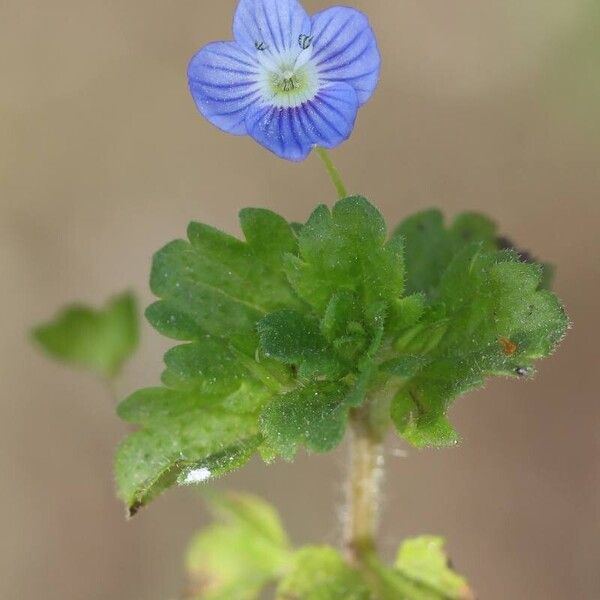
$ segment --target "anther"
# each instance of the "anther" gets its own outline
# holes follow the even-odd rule
[[[259,51],[265,51],[267,48],[267,46],[264,41],[256,41],[255,44],[256,49]]]
[[[303,34],[300,34],[298,40],[300,47],[304,50],[308,49],[312,44],[314,37]]]

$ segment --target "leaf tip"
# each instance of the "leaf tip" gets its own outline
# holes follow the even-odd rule
[[[130,520],[145,506],[142,502],[138,500],[130,503],[126,506],[126,520]]]

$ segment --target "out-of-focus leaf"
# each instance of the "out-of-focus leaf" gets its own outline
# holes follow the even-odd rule
[[[423,293],[429,298],[436,298],[439,284],[446,269],[456,254],[464,247],[474,242],[480,242],[486,250],[496,250],[496,225],[485,216],[475,213],[464,213],[458,216],[450,227],[445,228],[443,215],[439,210],[433,209],[415,214],[401,223],[393,234],[404,239],[406,272],[406,286],[408,294]]]
[[[211,505],[220,522],[199,533],[192,542],[187,553],[186,565],[193,589],[199,600],[253,600],[260,597],[261,590],[270,582],[279,578],[292,563],[292,554],[287,537],[276,512],[270,505],[253,496],[228,493],[223,495],[211,495]]]
[[[404,576],[410,580],[438,593],[445,600],[472,600],[474,596],[465,579],[450,568],[448,558],[444,552],[445,540],[441,538],[432,536],[424,536],[405,541],[399,549],[395,567]]]
[[[138,346],[139,330],[137,307],[135,297],[130,293],[125,293],[110,300],[104,308],[98,310],[82,305],[73,305],[66,308],[52,321],[36,327],[33,331],[34,338],[50,356],[70,364],[83,367],[109,379],[117,375],[125,362],[134,352]]]
[[[280,583],[276,595],[276,600],[371,600],[372,596],[360,574],[349,566],[343,559],[337,551],[329,547],[308,547],[301,550],[295,555],[292,569]]]

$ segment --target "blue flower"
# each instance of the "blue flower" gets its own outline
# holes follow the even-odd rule
[[[354,126],[358,110],[371,96],[378,82],[380,66],[380,57],[375,37],[366,17],[357,10],[343,7],[333,7],[309,17],[297,0],[240,0],[233,22],[234,41],[211,43],[198,52],[191,60],[188,71],[189,87],[199,111],[214,125],[226,132],[237,135],[249,135],[262,145],[282,158],[297,161],[304,160],[315,146],[333,148],[348,138]]]

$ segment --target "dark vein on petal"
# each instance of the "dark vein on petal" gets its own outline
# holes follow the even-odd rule
[[[327,62],[333,61],[339,56],[343,54],[363,35],[364,31],[360,31],[355,37],[342,48],[336,50],[334,54],[326,56],[319,62],[316,64],[321,65]]]
[[[315,59],[324,51],[329,47],[331,40],[335,37],[335,33],[328,39],[326,44],[320,37],[319,40],[319,44],[323,44],[315,53],[313,56],[313,60]],[[342,25],[338,27],[336,31],[338,32],[342,30],[354,19],[354,15],[351,15]],[[328,27],[331,22],[335,20],[335,15],[327,26]],[[323,29],[323,34],[325,31]]]
[[[352,57],[349,57],[347,61],[343,63],[320,70],[320,73],[326,74],[332,71],[341,70],[347,67],[360,60],[366,53],[366,52],[372,48],[370,42],[366,47],[361,50],[360,53]]]

